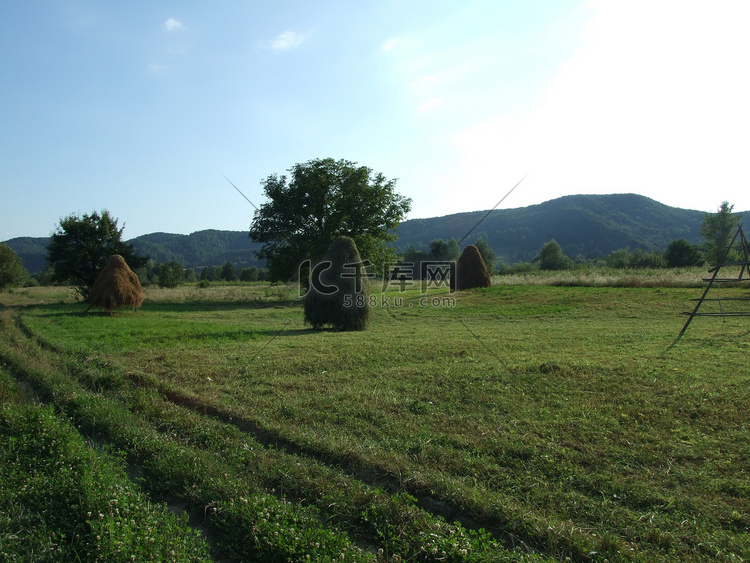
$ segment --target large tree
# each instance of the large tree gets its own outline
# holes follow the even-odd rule
[[[731,262],[738,259],[737,253],[728,252],[730,244],[741,219],[741,214],[733,214],[733,205],[725,201],[720,206],[716,213],[706,213],[700,228],[700,234],[705,238],[704,251],[706,259],[710,264],[718,264],[724,260]]]
[[[386,242],[396,240],[395,230],[411,207],[411,200],[394,192],[396,180],[388,180],[381,174],[349,161],[328,158],[312,160],[289,169],[290,176],[271,175],[261,183],[269,202],[262,205],[254,217],[249,234],[251,239],[262,244],[261,250],[256,253],[259,259],[266,259],[271,280],[287,280],[293,278],[304,259],[319,260],[334,240],[341,236],[347,236],[353,239],[363,259],[370,261],[378,267],[394,259],[394,254]]]
[[[133,245],[122,241],[122,234],[124,227],[118,228],[118,220],[112,217],[106,209],[100,213],[95,211],[90,214],[84,214],[80,217],[72,214],[62,219],[51,237],[47,250],[47,260],[54,270],[54,280],[61,282],[74,284],[82,295],[86,298],[95,280],[106,264],[110,255],[118,254],[122,256],[130,268],[134,270],[147,264],[148,257],[139,256],[134,250]]]

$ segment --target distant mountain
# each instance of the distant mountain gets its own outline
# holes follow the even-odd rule
[[[499,257],[499,261],[510,264],[533,259],[543,244],[553,239],[560,244],[566,254],[573,257],[595,258],[626,247],[663,252],[674,239],[683,238],[694,244],[703,240],[698,231],[705,216],[704,212],[670,207],[643,196],[632,194],[582,195],[566,196],[540,204],[522,208],[462,213],[435,218],[410,220],[402,223],[398,230],[397,250],[404,251],[411,245],[418,249],[426,248],[430,240],[457,238],[462,248],[479,237],[484,238]]]
[[[699,231],[705,212],[670,207],[643,196],[631,194],[583,195],[566,196],[540,204],[521,208],[461,213],[433,218],[407,220],[400,225],[394,247],[401,252],[413,246],[417,249],[427,249],[431,240],[456,238],[462,248],[483,237],[499,257],[499,263],[512,264],[533,259],[543,244],[554,238],[570,257],[596,258],[625,247],[663,252],[671,241],[683,238],[694,244],[702,241]],[[157,233],[140,236],[130,240],[139,254],[149,255],[156,263],[178,261],[186,267],[199,268],[232,262],[239,267],[263,266],[263,262],[256,259],[254,253],[260,246],[250,240],[247,231],[203,230],[188,235]],[[50,238],[19,237],[5,241],[22,259],[27,270],[34,275],[45,266],[46,247]]]
[[[137,253],[148,256],[157,263],[177,261],[184,266],[199,269],[205,266],[218,266],[230,261],[238,267],[264,266],[265,262],[257,259],[254,253],[261,246],[251,241],[247,231],[204,230],[187,235],[164,233],[154,233],[140,236],[126,241],[132,243]],[[49,243],[49,237],[19,237],[4,242],[19,255],[28,271],[32,274],[40,272],[46,265],[46,247]]]
[[[47,263],[46,258],[46,247],[49,243],[50,237],[18,237],[4,242],[21,258],[27,271],[31,274],[35,274],[43,270]]]
[[[200,268],[207,266],[222,265],[230,261],[239,267],[264,266],[265,262],[257,259],[254,252],[260,249],[260,244],[254,243],[250,240],[248,231],[237,231],[203,230],[187,235],[160,233],[156,233],[145,235],[129,240],[139,254],[148,256],[157,263],[177,261],[187,267]]]

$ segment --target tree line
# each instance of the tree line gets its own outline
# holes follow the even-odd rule
[[[411,246],[399,256],[389,243],[395,240],[397,227],[411,207],[411,200],[395,192],[395,181],[349,161],[328,158],[295,165],[288,176],[272,175],[261,182],[268,200],[256,213],[248,233],[252,240],[262,244],[257,258],[266,260],[267,268],[238,268],[231,262],[201,270],[185,269],[177,260],[158,264],[136,253],[131,243],[123,242],[118,221],[106,210],[80,216],[70,215],[62,219],[51,237],[47,250],[49,267],[35,283],[72,283],[84,298],[110,255],[120,254],[144,283],[155,283],[162,287],[175,287],[182,283],[199,283],[205,286],[215,281],[287,281],[305,276],[300,266],[320,259],[333,241],[342,236],[351,238],[375,275],[387,275],[387,268],[399,261],[419,264],[431,261],[456,261],[461,253],[457,240],[434,239],[421,249]],[[700,229],[705,244],[695,246],[684,239],[672,241],[664,253],[625,248],[593,261],[568,257],[555,239],[545,242],[532,262],[512,265],[498,264],[496,255],[483,238],[474,241],[491,273],[507,273],[532,270],[566,270],[586,264],[616,268],[649,268],[682,267],[736,260],[738,256],[724,256],[725,250],[741,219],[728,202],[723,202],[716,213],[707,213]],[[0,243],[0,290],[10,286],[33,282],[12,249]]]

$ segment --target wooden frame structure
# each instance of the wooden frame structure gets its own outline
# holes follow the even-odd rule
[[[701,305],[707,301],[713,302],[736,301],[750,301],[750,297],[724,297],[708,298],[707,296],[714,284],[735,284],[739,282],[750,281],[750,249],[748,242],[740,225],[726,250],[720,263],[712,267],[709,271],[712,276],[703,280],[707,285],[701,297],[691,300],[698,302],[692,312],[682,312],[689,317],[679,334],[678,339],[683,335],[694,317],[699,316],[750,316],[750,310],[746,311],[699,312]],[[720,270],[728,267],[739,267],[739,273],[737,277],[719,277]],[[726,262],[732,249],[739,245],[738,249],[741,260],[737,262]]]

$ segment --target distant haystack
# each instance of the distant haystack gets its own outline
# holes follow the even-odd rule
[[[139,308],[143,301],[143,294],[141,285],[137,276],[129,267],[121,255],[112,255],[91,288],[88,299],[91,306],[102,307],[111,313],[115,308],[132,307],[134,311]]]
[[[465,248],[458,261],[455,268],[451,273],[450,286],[452,291],[469,289],[479,287],[491,287],[491,278],[481,254],[477,246],[470,245]]]
[[[368,297],[367,274],[355,243],[352,238],[343,236],[336,239],[327,251],[319,266],[314,269],[309,289],[304,298],[304,307],[305,323],[319,329],[327,325],[341,331],[363,330],[367,327],[370,317]]]

